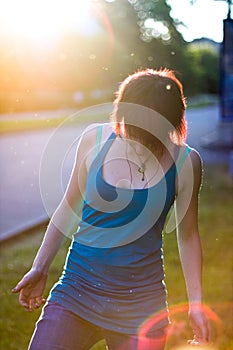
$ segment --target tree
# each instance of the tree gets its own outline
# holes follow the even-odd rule
[[[188,45],[186,53],[186,60],[192,63],[186,66],[186,72],[185,81],[187,81],[186,91],[190,94],[198,94],[202,93],[219,94],[219,71],[220,67],[219,58],[219,52],[210,48],[206,47],[199,47],[192,45]]]
[[[111,2],[102,1],[107,15],[111,24],[115,40],[114,63],[113,67],[116,75],[125,76],[125,73],[130,72],[141,67],[150,67],[154,68],[167,67],[175,70],[181,72],[183,68],[185,42],[182,36],[175,27],[180,23],[174,21],[170,15],[170,7],[165,0],[127,0],[118,0]]]

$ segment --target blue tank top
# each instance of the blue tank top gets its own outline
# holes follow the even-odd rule
[[[75,234],[66,261],[62,276],[50,293],[49,300],[60,304],[67,308],[81,317],[103,328],[128,334],[137,334],[139,329],[148,318],[160,313],[158,320],[154,325],[155,330],[167,325],[169,321],[166,300],[166,288],[164,282],[163,255],[162,246],[162,232],[167,214],[175,199],[175,181],[177,171],[175,161],[160,181],[154,186],[144,189],[134,189],[118,188],[107,183],[102,176],[102,168],[105,157],[116,136],[113,132],[92,163],[88,174],[85,198],[79,230]],[[175,160],[178,155],[179,150],[177,146]]]

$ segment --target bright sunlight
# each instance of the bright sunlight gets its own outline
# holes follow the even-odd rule
[[[10,37],[14,37],[21,41],[26,39],[37,45],[43,45],[50,44],[58,38],[63,32],[70,31],[77,31],[88,36],[94,34],[97,29],[97,23],[93,21],[92,14],[93,9],[91,4],[91,0],[19,0],[0,1],[0,21],[2,30],[5,36]]]

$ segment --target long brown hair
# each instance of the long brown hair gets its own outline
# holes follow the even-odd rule
[[[117,92],[116,93],[116,98],[114,102],[114,109],[111,118],[116,135],[122,135],[122,121],[124,117],[124,126],[126,136],[132,137],[140,140],[144,139],[143,143],[148,143],[151,138],[147,131],[141,129],[131,125],[127,125],[127,119],[124,112],[122,111],[121,106],[123,104],[141,105],[159,113],[161,115],[170,123],[171,127],[167,134],[173,142],[180,145],[186,140],[187,130],[185,118],[185,111],[186,107],[185,98],[183,92],[183,87],[181,83],[176,77],[172,70],[166,69],[157,70],[149,69],[141,70],[129,76],[121,83]],[[162,148],[162,143],[157,141],[157,147],[159,143]]]

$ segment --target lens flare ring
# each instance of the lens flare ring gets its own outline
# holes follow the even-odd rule
[[[97,121],[96,118],[101,110],[112,110],[112,104],[102,104],[88,108],[88,113],[93,116],[93,122],[86,130],[86,126],[78,123],[83,111],[79,111],[72,115],[67,117],[64,122],[59,125],[51,136],[45,148],[41,159],[40,170],[40,190],[43,203],[50,218],[64,195],[64,189],[62,183],[62,169],[66,158],[72,148],[80,139],[80,134],[95,127],[104,120]],[[85,230],[79,230],[75,235],[75,239],[83,244],[102,248],[119,246],[127,244],[139,238],[151,229],[158,219],[163,211],[166,204],[167,187],[167,183],[164,176],[160,183],[161,191],[157,194],[155,190],[155,185],[148,188],[146,193],[145,202],[138,212],[133,213],[132,217],[119,225],[104,225],[85,222]],[[172,125],[163,116],[158,113],[140,105],[125,103],[121,103],[120,110],[127,118],[127,124],[135,126],[150,133],[163,143],[175,163],[174,148],[169,147],[164,140],[164,134],[173,129]],[[129,190],[119,187],[115,187],[116,193],[115,199],[107,200],[100,194],[99,188],[97,188],[97,174],[102,174],[102,164],[98,164],[95,180],[91,178],[93,195],[94,200],[91,204],[94,208],[102,210],[105,214],[110,213],[120,216],[124,215],[124,209],[131,204],[131,201],[137,197],[137,189]],[[183,212],[179,214],[179,220],[182,220],[188,207],[192,195],[193,181],[193,173],[192,164],[188,156],[186,163],[189,165],[190,192],[188,195]],[[71,208],[67,202],[67,209],[72,217],[83,225],[78,211]],[[167,225],[169,232],[175,229],[177,223],[174,219],[174,215],[171,215]],[[66,235],[68,234],[63,221],[60,219],[53,223]],[[159,195],[159,204],[154,211],[154,195]],[[81,202],[85,201],[87,194],[86,189],[82,189],[82,195]],[[87,152],[88,156],[95,151],[91,147]],[[95,228],[96,236],[93,238],[92,228]],[[77,135],[76,126],[78,125],[79,131],[79,135]],[[179,184],[179,173],[176,180]],[[79,175],[79,183],[83,182]],[[126,160],[123,156],[122,161]]]
[[[187,323],[184,321],[185,317],[183,315],[188,313],[189,309],[189,304],[182,304],[178,305],[174,305],[169,307],[169,316],[172,321],[168,327],[166,333],[167,343],[169,340],[174,335],[183,341],[186,328],[187,328]],[[212,326],[216,331],[215,339],[214,340],[214,344],[208,344],[208,349],[213,350],[218,350],[218,345],[222,336],[222,322],[218,315],[207,305],[202,305],[203,311],[210,322],[211,322]],[[159,324],[167,317],[167,310],[162,310],[152,315],[140,326],[138,333],[139,337],[148,337],[149,333],[153,334],[153,329],[157,329]],[[176,350],[188,350],[193,345],[185,344],[187,345],[176,346],[171,349]],[[182,316],[182,321],[175,321],[176,317],[180,317],[178,316]],[[206,349],[206,345],[204,346],[199,345],[198,348],[201,349]]]

